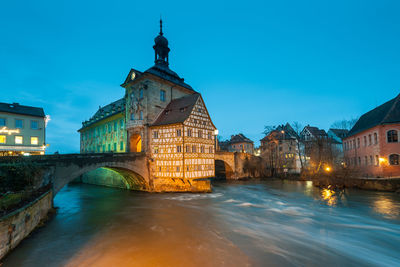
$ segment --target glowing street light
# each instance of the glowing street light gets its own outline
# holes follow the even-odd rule
[[[325,169],[326,172],[330,172],[331,171],[331,167],[327,166]]]

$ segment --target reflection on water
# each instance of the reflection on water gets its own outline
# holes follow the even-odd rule
[[[73,185],[63,189],[54,200],[60,210],[54,219],[27,239],[5,259],[4,266],[281,266],[333,266],[354,265],[396,266],[400,260],[398,249],[400,242],[400,196],[392,193],[373,192],[352,190],[334,191],[329,188],[321,190],[312,186],[311,182],[273,181],[263,182],[240,182],[215,184],[213,194],[149,194],[88,185]]]

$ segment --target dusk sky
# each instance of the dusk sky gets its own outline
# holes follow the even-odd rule
[[[47,130],[48,152],[78,152],[80,123],[94,114],[99,107],[123,97],[124,89],[120,86],[132,68],[144,71],[154,64],[153,43],[159,31],[160,13],[164,22],[164,32],[170,47],[170,68],[175,71],[196,90],[202,94],[213,121],[224,139],[241,132],[259,144],[264,126],[296,121],[328,130],[334,121],[356,117],[400,94],[400,1],[320,1],[181,1],[70,1],[2,1],[0,7],[0,75],[1,101],[42,107],[51,117]]]

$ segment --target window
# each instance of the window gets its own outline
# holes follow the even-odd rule
[[[360,148],[360,138],[357,138],[357,147]]]
[[[38,125],[38,121],[31,120],[31,129],[37,130],[39,128]]]
[[[180,166],[177,166],[176,168],[176,172],[180,172]]]
[[[209,149],[209,153],[212,154],[213,153],[213,149],[210,145]]]
[[[142,87],[139,91],[139,98],[142,99],[143,99],[143,91]]]
[[[140,111],[139,116],[140,114],[139,119],[142,120],[143,120],[143,111]]]
[[[375,165],[378,166],[379,166],[379,157],[377,154],[375,157]]]
[[[15,136],[15,144],[23,144],[23,136]]]
[[[158,131],[153,131],[153,138],[156,139],[158,138]]]
[[[200,129],[198,132],[198,137],[201,138],[202,138],[202,131]]]
[[[392,165],[399,165],[399,155],[397,154],[392,154],[390,155],[389,156],[389,164]]]
[[[367,156],[363,157],[365,158],[365,165],[368,165],[368,157]]]
[[[391,143],[395,142],[398,142],[398,135],[396,130],[391,130],[387,132],[387,142]]]
[[[177,147],[177,153],[178,153],[182,152],[182,148],[179,144]]]
[[[194,144],[192,147],[192,152],[195,153],[196,153],[196,146]]]
[[[6,119],[4,118],[0,118],[0,126],[6,126]]]
[[[372,138],[371,134],[368,135],[369,145],[372,145]]]
[[[358,162],[360,166],[361,164],[361,157],[358,157]]]
[[[0,144],[5,144],[6,142],[6,135],[0,135]]]
[[[154,153],[157,154],[159,153],[159,151],[158,147],[155,147],[154,149]]]
[[[202,146],[200,147],[201,151],[199,152],[204,153],[205,151],[205,150],[204,146]]]
[[[374,165],[373,157],[374,156],[370,155],[370,165]]]
[[[377,133],[374,133],[374,144],[378,144],[378,140]]]
[[[106,148],[104,144],[102,147],[102,152],[105,152],[106,150]]]
[[[190,153],[190,146],[188,145],[186,145],[186,153]]]
[[[111,123],[109,123],[108,126],[108,133],[111,133]]]
[[[367,146],[367,139],[365,135],[364,138],[364,146]]]
[[[166,100],[166,91],[164,90],[160,90],[160,100],[163,102],[167,101]]]
[[[131,113],[130,120],[134,120],[135,119],[134,114],[135,113]]]
[[[38,145],[38,137],[32,137],[30,138],[31,144],[32,145]]]
[[[191,137],[192,135],[192,131],[193,130],[189,129],[187,131],[187,136]]]
[[[15,119],[15,127],[18,128],[23,128],[23,120],[17,119]]]
[[[111,144],[108,144],[108,151],[111,151]]]
[[[118,126],[118,122],[116,121],[114,121],[114,131],[117,131]]]
[[[120,127],[122,130],[124,126],[124,122],[122,118],[120,121]]]
[[[117,151],[117,143],[114,143],[113,146],[113,150],[116,151]]]
[[[356,139],[352,140],[353,144],[353,149],[356,149],[356,145],[355,140]]]
[[[120,150],[122,151],[124,148],[124,144],[122,140],[120,143]]]
[[[208,139],[210,139],[211,141],[212,137],[211,132],[208,132]]]

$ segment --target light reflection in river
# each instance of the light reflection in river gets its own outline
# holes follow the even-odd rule
[[[72,185],[62,190],[54,201],[60,210],[54,219],[26,240],[6,258],[4,266],[184,266],[322,266],[367,265],[394,266],[400,262],[398,247],[400,243],[400,196],[394,194],[351,190],[329,192],[312,187],[310,183],[274,180],[266,182],[240,182],[215,184],[213,194],[148,194],[88,185]],[[334,195],[337,201],[333,206],[328,203]]]

